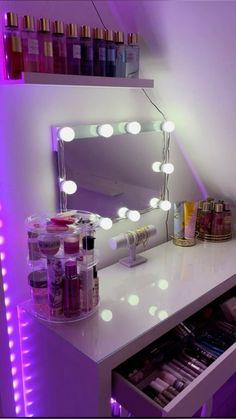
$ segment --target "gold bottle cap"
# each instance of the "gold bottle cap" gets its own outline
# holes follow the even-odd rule
[[[212,207],[211,202],[205,202],[207,201],[203,202],[203,204],[202,211],[204,212],[208,212],[212,210]]]
[[[30,31],[34,31],[35,29],[35,20],[33,16],[25,15],[24,17],[23,15],[22,22],[22,26],[23,30]]]
[[[90,26],[84,25],[83,24],[80,28],[80,36],[84,38],[91,38],[91,30]]]
[[[108,41],[113,41],[114,39],[114,34],[113,30],[105,30],[105,39]]]
[[[16,13],[10,12],[6,12],[5,15],[5,26],[8,27],[16,27],[17,29],[18,25],[18,17]]]
[[[63,35],[64,33],[64,23],[62,21],[58,20],[57,20],[53,22],[52,29],[52,33],[57,34]]]
[[[38,21],[38,31],[43,32],[50,32],[50,23],[49,19],[44,18],[40,18]]]
[[[218,213],[219,212],[223,212],[223,204],[221,203],[218,203],[214,204],[214,211]]]
[[[104,39],[104,29],[102,28],[94,28],[93,31],[93,38],[96,39]]]
[[[124,32],[118,31],[116,32],[115,33],[115,37],[114,39],[116,43],[124,43]]]
[[[78,29],[77,24],[73,23],[69,23],[68,25],[67,23],[67,36],[70,37],[78,37]]]
[[[134,44],[132,45],[137,44],[138,44],[138,34],[136,33],[128,33],[128,44]]]

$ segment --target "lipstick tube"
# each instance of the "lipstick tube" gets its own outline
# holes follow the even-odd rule
[[[193,381],[194,377],[186,372],[185,370],[179,367],[179,366],[172,362],[168,362],[168,365],[174,369],[182,375],[182,377],[186,378],[189,382]]]
[[[165,371],[172,374],[178,379],[182,381],[187,385],[192,381],[192,380],[193,379],[189,380],[187,378],[180,374],[180,372],[175,369],[177,368],[171,367],[171,366],[167,364],[164,364],[160,367],[164,370],[162,371]]]
[[[186,364],[188,363],[186,363],[180,362],[180,361],[176,359],[172,359],[172,362],[178,366],[183,369],[190,375],[194,378],[197,378],[198,374],[190,369]]]

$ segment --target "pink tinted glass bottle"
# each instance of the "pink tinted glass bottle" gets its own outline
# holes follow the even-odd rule
[[[67,59],[66,38],[64,32],[64,25],[62,21],[57,20],[53,22],[52,36],[53,42],[53,51],[54,69],[54,73],[61,74],[66,74],[67,72]]]
[[[44,18],[40,18],[38,21],[38,30],[39,52],[39,71],[43,73],[53,73],[53,52],[52,37],[50,29],[50,22],[49,20]]]
[[[22,29],[21,33],[22,45],[23,55],[24,67],[24,71],[33,72],[39,72],[39,43],[37,38],[37,34],[35,30],[35,22],[33,16],[23,16],[22,23]]]
[[[5,75],[6,79],[21,79],[21,73],[23,70],[23,66],[22,47],[20,33],[18,27],[18,17],[15,13],[11,12],[5,12],[5,27],[3,33],[4,46],[5,62]]]

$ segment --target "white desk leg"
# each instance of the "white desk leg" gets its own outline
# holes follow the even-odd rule
[[[213,398],[212,396],[211,398],[207,400],[204,404],[201,409],[201,413],[200,416],[203,417],[210,417],[212,412]]]

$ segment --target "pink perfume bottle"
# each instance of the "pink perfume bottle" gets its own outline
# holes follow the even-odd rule
[[[39,71],[43,73],[53,73],[53,53],[52,36],[50,30],[50,24],[49,20],[44,18],[40,18],[38,21],[38,30],[39,52]]]
[[[5,26],[3,34],[4,44],[5,63],[5,67],[6,79],[21,79],[21,73],[23,69],[22,44],[20,34],[18,27],[18,17],[15,13],[11,12],[7,12],[5,15]]]
[[[207,235],[211,234],[212,214],[212,209],[211,211],[212,206],[211,202],[207,201],[204,201],[203,204],[200,221],[200,236],[203,238]]]
[[[215,203],[214,206],[214,211],[212,217],[212,221],[211,234],[215,236],[219,236],[223,235],[223,204],[221,203]]]
[[[37,34],[35,30],[35,22],[33,16],[24,16],[22,20],[22,30],[21,34],[22,44],[23,55],[24,67],[24,71],[33,72],[39,72],[39,43],[37,38]]]
[[[53,22],[52,36],[53,42],[53,51],[54,69],[54,73],[61,74],[66,74],[67,72],[67,59],[66,38],[64,32],[64,25],[62,21],[57,20]]]

